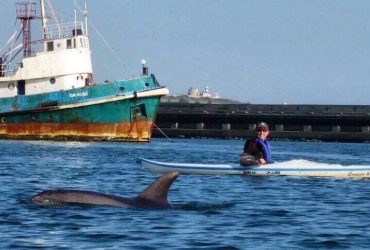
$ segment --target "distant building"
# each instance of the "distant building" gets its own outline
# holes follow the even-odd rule
[[[204,90],[201,92],[200,93],[198,89],[191,87],[188,91],[188,97],[195,98],[220,98],[220,96],[216,93],[211,93],[209,92],[209,88],[207,85]]]

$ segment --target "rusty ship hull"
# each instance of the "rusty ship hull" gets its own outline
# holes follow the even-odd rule
[[[144,76],[129,80],[95,85],[82,88],[41,94],[0,99],[0,138],[7,139],[31,139],[64,140],[98,140],[150,142],[153,125],[161,96],[168,94],[168,89],[160,86],[155,77],[151,76]]]

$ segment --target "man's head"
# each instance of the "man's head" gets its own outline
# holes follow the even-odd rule
[[[258,122],[256,128],[258,136],[258,137],[262,139],[263,140],[265,140],[269,134],[269,128],[267,123],[263,122],[259,122],[259,124]]]

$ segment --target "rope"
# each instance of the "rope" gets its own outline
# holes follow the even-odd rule
[[[88,22],[93,29],[106,46],[110,51],[114,57],[122,66],[123,67],[125,67],[125,65],[123,61],[122,61],[120,57],[118,57],[116,52],[113,48],[99,31],[94,24],[90,21],[92,19],[89,19]],[[74,4],[77,9],[79,10],[80,14],[84,14],[83,10],[80,8],[76,1],[77,0],[74,0]]]
[[[172,143],[173,143],[172,139],[171,139],[166,135],[164,131],[153,122],[153,125],[165,138]]]

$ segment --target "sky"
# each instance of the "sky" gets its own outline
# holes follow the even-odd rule
[[[92,50],[94,77],[97,82],[130,78],[141,74],[141,60],[145,59],[150,72],[154,74],[160,83],[168,87],[171,95],[186,94],[190,86],[202,90],[208,85],[211,92],[218,93],[221,97],[256,104],[335,104],[370,105],[370,1],[364,0],[280,0],[92,0],[87,0],[90,24],[89,28],[90,46]],[[0,49],[13,32],[15,20],[14,0],[0,0]],[[73,20],[74,0],[52,0],[53,5],[65,22]],[[75,0],[79,6],[83,6],[84,0]],[[36,20],[33,24],[35,30],[39,24]]]

